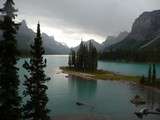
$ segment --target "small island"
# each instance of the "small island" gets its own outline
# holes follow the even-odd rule
[[[141,77],[139,76],[135,76],[123,75],[118,73],[110,72],[112,71],[97,70],[93,72],[86,72],[80,71],[74,68],[72,68],[65,66],[67,67],[61,67],[59,68],[63,71],[62,72],[70,75],[79,77],[84,78],[88,80],[124,80],[132,82],[140,83]]]
[[[90,40],[89,45],[87,45],[82,41],[80,45],[78,50],[76,51],[72,49],[71,50],[68,61],[68,66],[64,66],[59,68],[62,70],[63,74],[64,73],[75,76],[87,79],[88,80],[126,80],[139,83],[139,82],[141,78],[140,76],[134,76],[124,75],[117,73],[116,73],[109,71],[99,70],[97,69],[98,57],[98,53],[96,49],[96,48]]]
[[[88,45],[87,45],[82,41],[77,51],[76,51],[72,49],[71,50],[68,60],[68,66],[63,66],[59,68],[63,71],[61,72],[74,76],[86,79],[87,80],[121,80],[130,82],[138,84],[145,86],[148,86],[154,88],[160,88],[160,83],[157,77],[156,76],[156,68],[155,64],[149,64],[148,77],[141,76],[125,75],[118,73],[117,73],[110,71],[99,70],[97,69],[98,59],[98,53],[96,49],[96,48],[91,41],[90,41]]]

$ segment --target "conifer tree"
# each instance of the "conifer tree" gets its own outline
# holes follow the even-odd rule
[[[148,79],[149,85],[151,83],[152,75],[151,76],[152,67],[150,63],[148,73]]]
[[[71,50],[72,54],[71,52],[72,56],[72,64],[75,68],[76,60],[76,54],[74,50],[72,48]]]
[[[45,53],[44,49],[42,45],[42,39],[40,29],[40,25],[38,22],[36,38],[34,39],[34,43],[31,47],[31,54],[32,56],[29,63],[27,62],[25,62],[24,67],[29,73],[30,74],[28,78],[26,74],[25,76],[26,80],[24,84],[26,88],[25,92],[24,90],[24,95],[29,97],[30,98],[24,106],[24,118],[27,120],[48,120],[50,119],[48,115],[49,110],[48,110],[46,106],[48,101],[48,98],[46,94],[46,90],[48,89],[46,85],[46,82],[50,80],[45,74],[44,68],[46,67],[46,59],[44,59],[42,55]]]
[[[97,69],[98,53],[96,49],[93,45],[91,41],[89,43],[89,61],[90,59],[89,66],[89,70],[93,72]]]
[[[69,55],[68,62],[69,67],[71,68],[72,64],[72,50]]]
[[[72,66],[84,72],[88,71],[93,72],[97,70],[97,69],[98,53],[96,49],[96,47],[94,47],[91,40],[89,41],[89,45],[85,45],[83,41],[81,43],[77,52],[77,53],[73,50],[71,50],[71,54],[69,55],[69,59],[68,63],[70,63],[72,62]],[[72,60],[71,58],[70,56],[72,56]],[[69,64],[70,67],[71,64]]]
[[[17,46],[17,42],[15,38],[15,35],[17,31],[18,27],[19,24],[15,24],[14,20],[17,15],[15,14],[17,11],[14,7],[15,4],[13,0],[6,0],[6,3],[5,1],[4,6],[0,11],[3,17],[3,19],[1,22],[1,28],[3,36],[3,38],[0,43],[0,87],[0,120],[12,120],[12,119],[16,120],[20,120],[21,116],[21,110],[20,105],[21,99],[18,93],[19,80],[18,77],[18,69],[16,66],[18,58],[17,55],[18,55]]]
[[[84,56],[83,51],[84,45],[83,41],[82,41],[78,50],[77,53],[78,58],[77,59],[77,65],[78,69],[83,70],[83,67],[84,63],[83,65]]]
[[[89,50],[88,51],[89,55],[88,53],[89,60],[90,62],[88,64],[89,68],[88,66],[89,71],[92,71],[93,67],[92,68],[93,64],[93,58],[92,60],[93,56],[92,55],[93,45],[90,39],[89,44]]]
[[[156,80],[156,69],[155,64],[153,64],[153,68],[152,77],[152,84],[155,84]]]
[[[84,45],[83,50],[84,62],[83,60],[84,67],[84,71],[88,71],[89,66],[88,66],[91,61],[89,61],[89,56],[88,58],[89,53],[88,55],[88,49],[87,45]]]
[[[96,48],[94,46],[93,48],[93,71],[97,70],[97,66],[98,64],[97,65],[98,57],[98,53]]]

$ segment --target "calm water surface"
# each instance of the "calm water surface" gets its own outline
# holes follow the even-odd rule
[[[148,89],[138,86],[124,82],[109,81],[104,81],[100,80],[96,81],[90,81],[82,79],[75,77],[69,76],[60,72],[59,66],[67,65],[67,56],[46,56],[48,63],[46,70],[47,75],[51,77],[51,81],[47,83],[49,89],[48,89],[47,93],[49,98],[48,106],[51,111],[50,114],[51,116],[68,115],[77,115],[90,114],[106,116],[114,120],[139,120],[134,114],[135,111],[145,106],[137,106],[137,107],[130,103],[130,98],[137,94],[142,96],[148,101],[146,106],[152,108],[156,107],[160,105],[160,92],[154,90]],[[147,71],[148,65],[144,64],[130,64],[107,62],[99,62],[99,69],[107,69],[126,74],[131,74],[138,75]],[[145,117],[145,120],[159,120],[160,116],[148,115],[150,116]],[[23,84],[24,79],[23,76],[26,72],[22,67],[19,73]],[[89,105],[80,107],[75,104],[78,101],[83,102]],[[21,67],[25,59],[21,59],[18,64],[19,67]],[[23,86],[21,86],[20,90],[23,91]],[[160,70],[160,66],[158,65],[157,69]]]
[[[141,76],[145,75],[143,76],[147,76],[149,67],[149,65],[144,63],[125,63],[115,62],[111,62],[99,61],[98,64],[98,69],[101,69],[113,71],[121,74],[132,75]],[[160,79],[160,64],[156,64],[156,67],[157,75]]]

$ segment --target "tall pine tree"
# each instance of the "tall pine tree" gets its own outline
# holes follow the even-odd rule
[[[72,56],[71,54],[72,58],[72,66],[75,67],[76,61],[76,54],[74,50],[72,48],[71,50],[72,54],[71,52]]]
[[[152,77],[152,84],[155,85],[156,79],[156,69],[155,64],[153,64],[153,68]]]
[[[148,73],[148,82],[150,85],[152,77],[151,71],[152,73],[152,67],[150,63]]]
[[[68,62],[69,67],[71,68],[72,66],[72,50],[69,55]]]
[[[21,99],[18,93],[19,80],[18,77],[18,69],[16,66],[18,58],[17,57],[18,53],[17,48],[17,42],[15,38],[15,34],[16,34],[18,27],[18,23],[17,25],[14,21],[16,14],[15,14],[17,11],[14,7],[15,4],[13,0],[6,0],[6,3],[5,1],[4,6],[0,11],[4,19],[1,22],[1,29],[3,33],[3,38],[0,43],[0,87],[0,120],[12,120],[12,119],[16,120],[20,120],[21,116],[21,112],[20,105]]]
[[[70,66],[74,67],[79,70],[85,72],[93,72],[97,70],[97,69],[98,53],[96,47],[94,47],[92,42],[90,39],[89,44],[90,45],[87,45],[82,41],[77,52],[77,53],[73,50],[71,50],[71,52],[69,56],[69,62],[68,60],[69,66]]]
[[[48,110],[46,106],[48,101],[48,98],[46,94],[46,90],[48,89],[46,85],[46,82],[50,80],[45,74],[44,68],[46,67],[46,59],[44,59],[42,55],[45,53],[44,49],[42,45],[42,39],[40,29],[40,25],[38,22],[37,30],[37,34],[35,39],[34,40],[34,45],[31,46],[31,54],[32,56],[29,63],[27,62],[25,62],[24,67],[29,73],[30,74],[29,77],[25,76],[26,80],[24,84],[26,87],[26,91],[24,91],[24,95],[27,96],[31,97],[30,98],[24,106],[24,118],[27,120],[48,120],[50,119],[48,115],[49,110]]]

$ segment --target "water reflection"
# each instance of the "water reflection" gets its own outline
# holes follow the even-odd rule
[[[147,88],[146,93],[147,103],[151,110],[152,109],[157,108],[159,105],[160,107],[160,94],[159,96],[158,92],[148,89]]]
[[[152,88],[147,88],[143,86],[139,85],[141,86],[135,85],[131,85],[130,88],[132,92],[134,92],[135,95],[139,95],[143,97],[145,99],[146,103],[146,105],[145,106],[151,109],[156,109],[154,108],[160,107],[160,93],[159,95],[160,91]]]
[[[136,95],[140,95],[148,101],[150,101],[146,103],[150,106],[150,103],[154,104],[154,107],[158,106],[159,103],[160,105],[160,92],[156,92],[156,90],[152,90],[152,92],[149,91],[152,89],[147,89],[140,86],[134,85],[133,88],[130,84],[122,82],[112,81],[90,81],[79,79],[81,78],[73,77],[65,78],[66,74],[55,74],[53,73],[58,71],[57,70],[59,66],[65,66],[69,63],[67,63],[68,56],[46,56],[48,63],[48,65],[46,69],[48,74],[48,76],[52,77],[52,80],[48,83],[47,84],[49,89],[48,90],[49,101],[48,106],[51,111],[50,114],[52,116],[66,115],[79,114],[89,114],[91,113],[97,115],[105,115],[109,116],[113,120],[139,120],[134,113],[134,112],[139,110],[145,106],[136,107],[130,103],[130,98],[134,97]],[[159,120],[160,116],[152,115],[147,115],[144,120]],[[78,101],[83,102],[93,106],[95,107],[91,111],[91,107],[85,106],[77,106],[75,103]],[[22,68],[19,72],[20,77],[23,78],[24,71]],[[18,66],[20,66],[24,63],[24,59],[20,60]],[[21,94],[24,89],[25,88],[21,87]],[[121,71],[121,69],[126,69],[122,67],[123,68],[117,70]],[[22,82],[23,84],[23,80],[22,78]],[[105,64],[102,65],[105,66]],[[137,70],[139,70],[138,67]]]
[[[76,91],[77,99],[89,100],[90,98],[90,100],[95,97],[95,96],[97,89],[97,81],[89,80],[84,80],[78,77],[74,76],[68,76],[68,85],[70,90]]]

